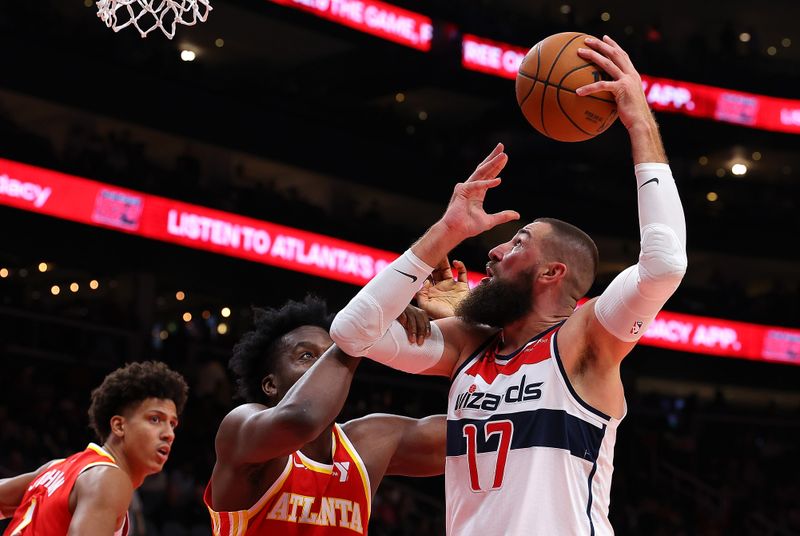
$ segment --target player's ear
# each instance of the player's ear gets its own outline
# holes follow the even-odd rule
[[[114,415],[110,420],[110,429],[112,434],[120,438],[124,437],[125,429],[125,418],[120,415]]]
[[[564,278],[567,272],[567,265],[561,262],[550,262],[545,265],[545,268],[539,277],[545,282],[555,282]]]
[[[270,398],[274,397],[278,390],[275,376],[272,372],[263,378],[261,383],[262,391]]]

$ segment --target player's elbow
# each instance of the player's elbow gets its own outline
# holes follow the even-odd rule
[[[686,272],[688,265],[686,249],[682,242],[671,228],[662,224],[652,224],[645,227],[642,231],[641,253],[639,258],[640,276],[643,291],[663,295],[666,291],[670,294],[678,288]]]
[[[331,338],[344,353],[351,356],[360,356],[364,355],[366,351],[374,342],[365,332],[365,331],[353,317],[342,311],[337,314],[332,323],[330,330],[330,334]]]

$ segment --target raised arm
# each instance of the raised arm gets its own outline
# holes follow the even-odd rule
[[[687,268],[685,219],[679,195],[667,161],[660,135],[642,89],[641,78],[623,49],[606,35],[602,40],[586,39],[587,48],[578,51],[582,57],[598,65],[610,75],[613,80],[597,82],[578,89],[578,95],[588,95],[600,91],[611,91],[617,103],[619,115],[630,136],[634,163],[638,198],[641,247],[639,262],[620,273],[599,298],[593,301],[573,315],[577,321],[583,320],[583,325],[574,330],[575,322],[569,322],[564,334],[581,332],[586,334],[586,344],[593,355],[599,358],[599,362],[608,366],[616,366],[633,347],[680,283]]]
[[[274,407],[268,408],[259,404],[248,404],[240,406],[227,415],[221,424],[216,439],[217,457],[232,465],[239,465],[261,463],[289,454],[319,436],[335,419],[344,405],[359,359],[350,357],[333,344],[289,390],[281,401]]]
[[[432,267],[454,247],[465,239],[479,234],[496,226],[519,218],[519,214],[509,210],[487,215],[482,206],[488,190],[499,185],[501,181],[498,175],[508,161],[502,145],[498,144],[464,183],[457,184],[445,213],[412,247],[369,282],[336,317],[331,328],[331,338],[350,355],[362,355],[402,371],[448,376],[458,362],[464,342],[459,338],[458,322],[453,319],[439,320],[432,325],[431,336],[421,345],[409,343],[403,336],[402,327],[393,320],[420,289],[423,283],[433,271]]]
[[[80,536],[90,534],[100,536],[113,536],[124,521],[133,493],[133,486],[127,474],[117,467],[102,466],[89,469],[79,476],[71,493],[70,505],[74,504],[74,509],[68,532],[68,536]]]

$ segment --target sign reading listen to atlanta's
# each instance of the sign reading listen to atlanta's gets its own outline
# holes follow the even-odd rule
[[[397,257],[395,253],[238,215],[126,189],[7,160],[0,159],[0,204],[64,219],[257,262],[362,286]],[[645,332],[641,343],[682,351],[785,363],[800,364],[800,330],[752,324],[662,311]],[[470,284],[475,285],[482,277],[479,273],[469,273]]]

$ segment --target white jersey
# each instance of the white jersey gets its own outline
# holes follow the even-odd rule
[[[455,373],[449,395],[447,421],[446,499],[448,536],[605,536],[614,534],[608,518],[616,430],[620,421],[593,408],[579,398],[568,380],[556,348],[556,338],[560,324],[535,337],[519,350],[505,357],[495,353],[501,338],[499,333],[488,340]]]

